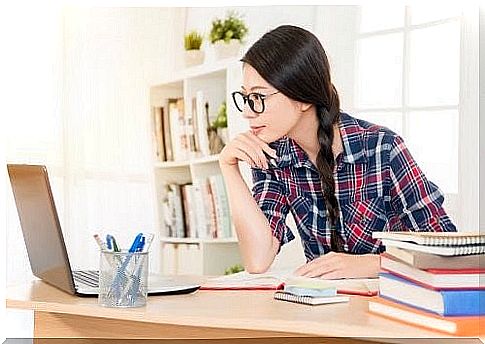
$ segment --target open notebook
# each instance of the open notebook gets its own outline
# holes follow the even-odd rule
[[[251,274],[245,271],[230,275],[211,278],[201,285],[201,290],[276,290],[283,289],[285,282],[306,281],[314,281],[314,278],[303,277],[293,275],[291,271],[286,270],[282,271],[272,271],[260,274]],[[375,279],[350,279],[324,280],[328,285],[336,287],[339,294],[346,294],[372,296],[377,295],[379,287],[377,278]]]

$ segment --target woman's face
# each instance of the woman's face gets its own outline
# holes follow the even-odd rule
[[[280,92],[270,96],[270,94],[277,92],[277,90],[259,75],[259,73],[250,65],[244,62],[243,69],[243,84],[241,88],[242,93],[246,94],[254,92],[269,96],[264,99],[265,108],[264,112],[259,114],[252,111],[248,104],[245,105],[243,113],[244,117],[248,119],[252,132],[265,142],[268,143],[275,141],[291,132],[294,128],[301,116],[300,103],[289,98]]]

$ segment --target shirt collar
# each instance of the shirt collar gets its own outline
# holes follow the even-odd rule
[[[343,153],[342,162],[351,164],[364,163],[367,161],[362,142],[363,138],[363,129],[355,118],[345,113],[340,113],[339,128],[343,145]],[[269,144],[271,148],[275,149],[278,156],[277,166],[280,168],[289,166],[300,167],[316,168],[313,164],[304,150],[292,139],[286,136]]]

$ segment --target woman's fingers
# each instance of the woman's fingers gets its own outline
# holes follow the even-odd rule
[[[256,158],[259,163],[261,168],[268,168],[267,163],[267,159],[262,150],[257,143],[246,134],[242,134],[236,138],[243,143],[251,150],[250,154],[252,155],[253,159]]]

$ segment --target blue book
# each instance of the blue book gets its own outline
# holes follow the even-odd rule
[[[485,290],[454,290],[442,291],[429,289],[397,276],[389,273],[379,273],[379,280],[380,296],[403,304],[434,313],[445,316],[472,316],[485,315]]]

